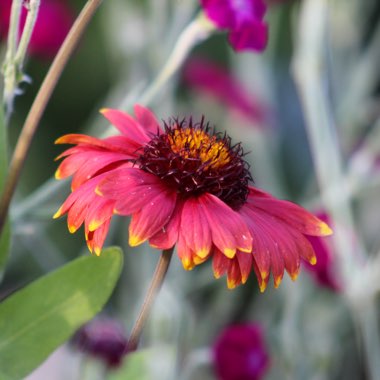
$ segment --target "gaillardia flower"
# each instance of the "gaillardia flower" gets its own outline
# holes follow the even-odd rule
[[[176,245],[178,254],[185,269],[189,270],[210,258],[213,262],[214,273],[217,278],[226,273],[228,286],[232,288],[246,281],[252,269],[256,272],[261,290],[265,289],[272,271],[275,286],[279,286],[285,269],[294,280],[299,270],[301,257],[310,262],[315,263],[315,253],[305,235],[321,236],[330,234],[331,230],[326,224],[302,208],[290,202],[276,199],[251,185],[251,175],[240,144],[232,145],[230,138],[224,134],[215,133],[203,119],[198,124],[190,120],[171,119],[161,127],[153,114],[146,108],[135,105],[136,119],[118,110],[102,109],[102,114],[120,131],[120,135],[101,139],[79,134],[71,134],[59,138],[55,143],[77,145],[63,152],[58,158],[64,158],[56,173],[56,178],[60,179],[73,175],[71,194],[57,212],[55,218],[68,213],[68,225],[70,232],[74,232],[84,223],[86,240],[90,250],[100,254],[113,214],[133,216],[129,227],[129,242],[132,247],[147,241],[157,249],[169,249]]]
[[[201,0],[200,2],[203,9],[208,18],[220,29],[225,29],[229,31],[228,40],[236,52],[247,50],[263,51],[267,45],[268,37],[268,26],[263,20],[266,10],[266,6],[263,0]]]

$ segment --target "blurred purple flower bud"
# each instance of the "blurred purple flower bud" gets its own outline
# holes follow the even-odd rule
[[[217,339],[213,347],[214,365],[218,379],[223,380],[261,380],[269,367],[270,358],[265,345],[263,334],[261,327],[257,324],[248,324],[234,325],[226,328]]]
[[[30,54],[36,57],[49,60],[53,58],[58,51],[66,36],[73,22],[74,18],[73,12],[65,0],[43,0],[40,5],[37,19],[28,49]],[[1,0],[0,15],[0,39],[5,40],[8,33],[10,15],[12,0]],[[25,23],[27,12],[25,6],[22,10],[20,28],[21,32]]]
[[[260,52],[264,50],[267,44],[268,36],[268,26],[263,20],[266,10],[266,6],[263,0],[201,0],[201,5],[208,18],[220,29],[227,29],[229,33],[228,39],[235,51],[239,52],[245,50],[254,50]]]
[[[127,339],[123,328],[121,324],[114,320],[109,318],[103,318],[101,319],[96,319],[90,322],[77,331],[73,338],[73,343],[75,347],[87,354],[101,360],[110,368],[118,367],[122,362],[122,360],[127,351]]]
[[[186,65],[183,73],[184,79],[187,85],[207,95],[214,97],[227,106],[232,110],[236,111],[251,121],[258,123],[263,123],[268,116],[269,110],[260,101],[256,96],[248,92],[240,82],[230,73],[225,69],[213,62],[203,59],[198,58],[196,59],[191,59]]]

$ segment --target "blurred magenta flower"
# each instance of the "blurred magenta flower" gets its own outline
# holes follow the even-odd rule
[[[229,34],[229,42],[236,52],[247,50],[263,51],[267,45],[268,35],[268,26],[263,20],[266,10],[266,6],[263,0],[201,0],[201,5],[208,18],[220,29],[227,29]]]
[[[83,326],[74,336],[72,341],[75,347],[88,355],[103,361],[107,367],[112,368],[118,367],[122,362],[122,360],[127,351],[127,339],[122,325],[114,319],[108,318],[98,318],[100,319],[95,319]]]
[[[258,324],[252,323],[248,324],[234,325],[226,328],[217,339],[213,348],[213,361],[215,371],[219,380],[259,380],[263,378],[269,366],[270,362],[269,354],[265,345],[262,329]]]
[[[40,6],[36,23],[29,46],[29,53],[34,56],[43,59],[52,59],[58,51],[72,24],[74,19],[74,14],[69,6],[67,1],[61,0],[42,0]],[[0,15],[0,39],[5,40],[8,33],[9,26],[9,22],[12,0],[1,0]],[[27,14],[27,10],[24,5],[21,16],[20,29],[24,26]]]
[[[334,259],[331,241],[330,238],[322,239],[318,237],[314,236],[307,236],[307,238],[311,244],[317,257],[317,261],[315,265],[311,265],[305,261],[304,263],[307,269],[311,275],[319,285],[326,287],[334,291],[341,291],[341,285],[336,272],[334,269]],[[318,213],[317,215],[319,219],[323,220],[324,222],[329,223],[329,219],[326,213]]]
[[[268,110],[266,106],[260,102],[254,94],[248,92],[244,87],[242,83],[228,71],[219,65],[206,59],[198,58],[193,58],[184,67],[183,75],[185,83],[190,87],[200,92],[215,98],[232,110],[236,111],[241,115],[252,121],[257,125],[265,120],[268,115]]]

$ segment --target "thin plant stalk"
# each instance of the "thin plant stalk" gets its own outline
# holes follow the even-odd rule
[[[174,247],[167,250],[163,250],[157,265],[140,311],[135,323],[132,329],[128,343],[128,352],[133,351],[137,349],[144,326],[149,315],[154,301],[164,281],[173,253]]]
[[[301,4],[299,29],[296,33],[299,37],[293,64],[293,73],[299,92],[305,115],[308,135],[317,177],[325,207],[333,222],[334,231],[333,240],[336,250],[341,271],[346,299],[357,321],[363,342],[365,359],[368,373],[370,379],[380,379],[380,368],[378,364],[378,354],[380,350],[379,330],[377,324],[375,302],[373,295],[368,295],[368,290],[363,284],[363,269],[368,257],[356,231],[353,218],[351,198],[347,186],[346,175],[344,171],[334,121],[328,100],[328,95],[323,84],[326,80],[324,71],[326,59],[325,53],[326,35],[326,30],[328,18],[328,0],[306,0]],[[363,298],[366,298],[365,311],[361,311]]]
[[[191,22],[181,33],[167,61],[152,83],[140,97],[139,102],[146,105],[149,104],[158,92],[178,70],[182,65],[186,59],[189,53],[196,44],[206,39],[215,28],[215,25],[208,21],[204,15],[201,14]]]
[[[19,27],[20,23],[21,11],[23,0],[13,0],[11,9],[9,29],[8,33],[7,42],[7,49],[5,55],[5,59],[3,64],[2,71],[4,75],[4,100],[7,106],[7,113],[11,107],[9,104],[9,94],[12,88],[14,88],[14,84],[16,76],[16,67],[14,64],[14,60],[16,53],[19,35]]]
[[[52,64],[32,105],[16,145],[11,161],[8,175],[0,202],[0,234],[4,225],[10,202],[14,193],[25,161],[40,120],[53,91],[67,63],[85,30],[102,0],[88,0],[86,4],[74,23]]]
[[[22,81],[29,81],[29,78],[22,72],[27,50],[34,28],[37,18],[40,4],[40,0],[30,0],[27,6],[28,8],[28,12],[21,38],[17,47],[18,37],[18,32],[20,17],[20,4],[16,1],[15,10],[15,18],[11,19],[10,30],[11,38],[8,39],[9,46],[6,56],[4,75],[4,80],[5,84],[4,89],[4,99],[7,110],[6,119],[8,121],[13,110],[13,103],[15,96],[22,92],[17,88]],[[12,6],[12,14],[13,12],[13,4]]]

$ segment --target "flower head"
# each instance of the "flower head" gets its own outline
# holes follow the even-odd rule
[[[263,51],[267,45],[268,35],[268,26],[263,20],[266,10],[266,6],[263,0],[201,0],[201,5],[205,13],[210,20],[215,23],[218,28],[223,29],[227,29],[229,34],[229,42],[236,51],[250,50]]]
[[[90,322],[77,331],[73,338],[73,344],[80,350],[87,354],[103,361],[108,367],[113,368],[118,367],[121,363],[127,351],[127,339],[123,327],[116,321],[110,318],[99,318]]]
[[[105,109],[101,112],[122,134],[101,140],[83,135],[65,135],[56,142],[76,144],[57,158],[64,158],[56,173],[58,179],[73,175],[71,194],[57,212],[55,218],[67,213],[69,230],[74,233],[84,222],[86,240],[90,250],[99,255],[113,214],[133,216],[129,228],[129,242],[132,247],[147,241],[155,248],[168,249],[176,245],[178,254],[185,269],[189,270],[212,257],[215,277],[227,274],[228,286],[232,288],[246,281],[252,268],[257,275],[261,290],[265,289],[272,271],[276,287],[280,283],[285,269],[294,280],[298,274],[301,256],[312,263],[316,261],[314,252],[305,235],[320,236],[330,234],[331,230],[326,224],[302,208],[290,202],[278,200],[252,186],[250,173],[240,144],[233,145],[229,137],[215,132],[203,119],[198,123],[188,120],[172,119],[162,127],[150,111],[140,106],[135,106],[136,119],[118,110]]]
[[[262,379],[269,366],[270,359],[265,344],[263,334],[261,327],[257,324],[250,323],[250,324],[233,325],[226,328],[217,339],[213,347],[213,359],[215,371],[219,380],[257,380]]]
[[[73,13],[66,1],[58,0],[43,0],[40,6],[37,19],[29,45],[29,50],[30,54],[43,59],[51,59],[56,54],[68,32],[74,19]],[[6,38],[9,27],[9,22],[12,0],[2,0],[2,5],[0,9],[0,39]],[[26,8],[24,7],[21,14],[20,28],[22,29],[25,23],[27,12]]]

